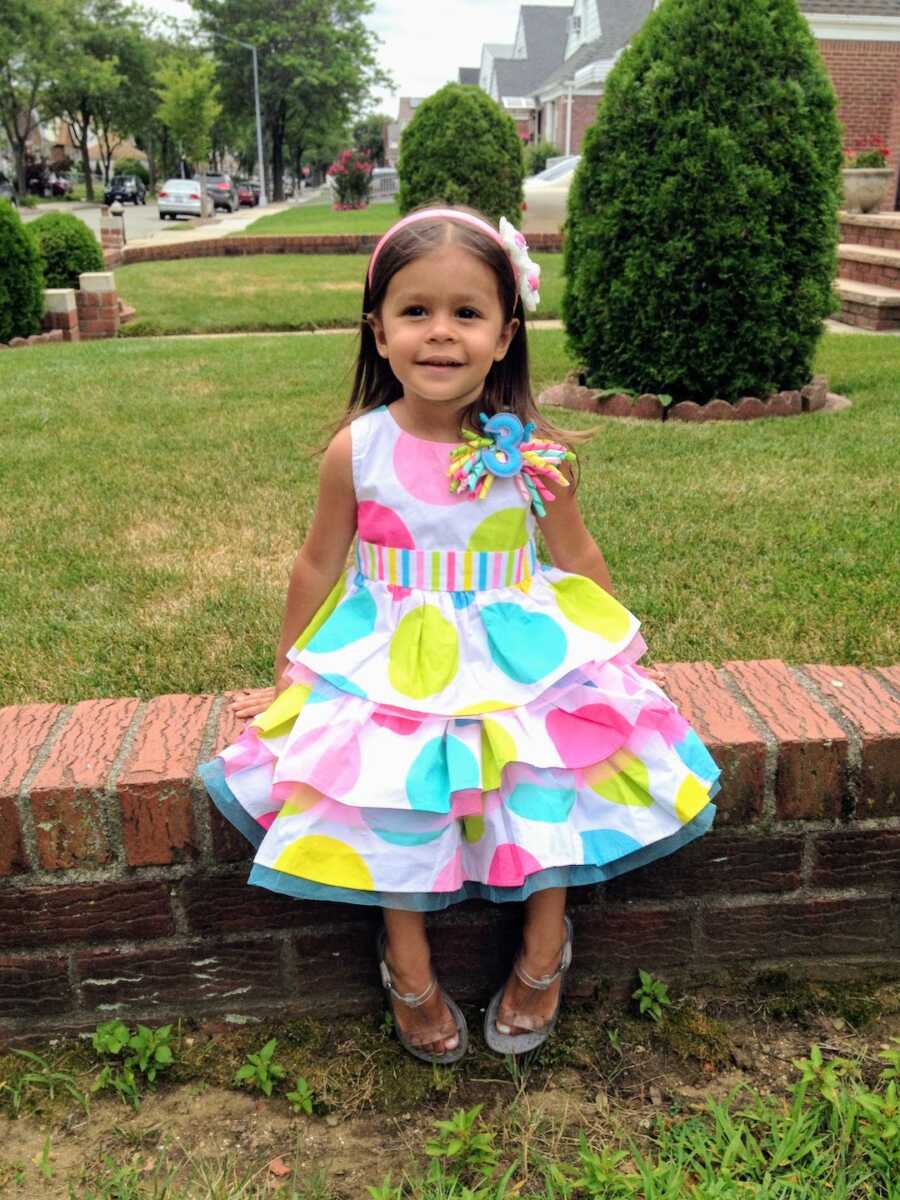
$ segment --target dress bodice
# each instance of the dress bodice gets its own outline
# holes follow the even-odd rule
[[[402,430],[386,405],[359,416],[351,425],[353,479],[358,505],[358,532],[360,541],[410,550],[450,549],[479,552],[512,551],[527,546],[535,534],[535,519],[512,479],[496,478],[486,497],[478,500],[450,491],[448,469],[450,452],[457,443],[440,443],[417,438]]]

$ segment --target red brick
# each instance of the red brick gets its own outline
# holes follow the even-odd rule
[[[138,1014],[165,1013],[190,1015],[191,1006],[206,1012],[213,1006],[224,1006],[239,1012],[261,1002],[288,999],[288,991],[282,979],[280,946],[270,937],[258,940],[229,943],[205,943],[192,947],[143,947],[137,951],[115,951],[85,952],[75,956],[76,972],[86,1008],[112,1004]]]
[[[669,407],[667,411],[667,419],[672,420],[681,420],[694,422],[703,420],[702,410],[700,406],[693,401],[681,401]]]
[[[13,949],[84,941],[92,943],[167,936],[176,932],[170,905],[168,884],[160,882],[125,882],[108,884],[90,883],[67,886],[43,886],[5,890],[0,899],[0,946]]]
[[[803,670],[858,732],[861,742],[861,789],[856,817],[874,817],[900,814],[900,703],[880,682],[875,672],[853,667],[834,667],[816,664],[803,666]]]
[[[840,816],[847,791],[847,737],[839,726],[779,659],[745,662],[728,661],[724,665],[778,741],[778,754],[775,783],[776,815],[779,819],[819,819]]]
[[[76,301],[78,310],[98,308],[100,302],[98,293],[79,291],[76,292]]]
[[[866,829],[843,828],[819,834],[814,840],[815,857],[810,879],[811,886],[826,888],[868,888],[875,887],[896,888],[900,875],[900,829]]]
[[[268,929],[296,927],[304,918],[314,923],[323,919],[320,906],[282,896],[266,889],[246,884],[246,871],[237,876],[211,877],[197,876],[184,880],[181,885],[182,904],[190,929],[197,934],[262,932]],[[328,919],[333,921],[336,916],[329,905]]]
[[[76,705],[49,758],[39,772],[31,787],[30,800],[35,823],[40,864],[50,870],[66,869],[78,865],[101,865],[109,861],[112,854],[102,819],[103,804],[108,795],[108,778],[123,738],[138,708],[138,700],[87,700]]]
[[[765,764],[765,743],[712,665],[704,662],[658,664],[656,668],[664,678],[663,688],[698,734],[722,770],[721,791],[714,799],[718,810],[716,824],[736,825],[753,823],[762,812]]]
[[[637,909],[627,905],[610,907],[586,906],[575,913],[575,942],[579,971],[600,977],[635,973],[639,966],[649,970],[662,966],[690,962],[693,949],[691,930],[693,915],[689,910]]]
[[[63,1013],[75,1007],[68,978],[66,958],[55,956],[41,959],[29,957],[0,959],[0,1019],[14,1019],[33,1018],[37,1023],[50,1014]]]
[[[126,861],[131,866],[162,865],[181,860],[195,851],[191,809],[191,781],[212,702],[211,696],[167,695],[150,701],[144,714],[133,745],[116,783],[122,814],[122,830]]]
[[[900,947],[900,914],[896,899],[876,897],[812,899],[763,905],[710,906],[701,913],[704,949],[699,957],[720,961],[745,959],[882,954]]]
[[[0,796],[16,796],[27,773],[54,722],[62,710],[62,706],[46,704],[33,704],[20,706],[0,707]]]
[[[678,852],[616,877],[603,887],[608,899],[668,899],[720,893],[724,894],[779,893],[792,891],[800,886],[803,839],[799,836],[744,836],[716,833],[708,833],[683,847]]]
[[[0,877],[22,873],[28,870],[28,863],[21,832],[19,815],[16,800],[11,797],[0,797]]]

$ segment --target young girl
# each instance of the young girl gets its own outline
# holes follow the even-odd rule
[[[234,706],[238,717],[255,717],[236,742],[200,770],[215,803],[257,848],[249,882],[292,896],[382,906],[384,921],[377,953],[399,1040],[412,1054],[431,1062],[456,1062],[468,1046],[465,1017],[432,977],[424,914],[472,897],[525,901],[523,944],[509,977],[486,1011],[485,1040],[500,1054],[538,1047],[555,1024],[573,936],[565,911],[566,887],[601,882],[668,854],[704,833],[715,819],[718,769],[694,731],[637,661],[646,650],[637,619],[614,599],[605,559],[580,519],[569,452],[535,408],[528,381],[525,313],[537,300],[538,274],[521,236],[504,220],[500,231],[469,208],[431,208],[413,212],[383,235],[369,262],[356,375],[346,417],[322,457],[317,509],[291,575],[275,668],[276,685]],[[534,543],[537,522],[553,565],[539,563]],[[345,565],[355,537],[354,565]]]

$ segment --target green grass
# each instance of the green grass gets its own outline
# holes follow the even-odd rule
[[[269,683],[288,571],[311,518],[318,460],[310,454],[341,410],[349,389],[354,339],[339,334],[323,337],[90,343],[29,349],[0,357],[0,538],[5,550],[0,579],[0,703],[71,702],[90,697],[210,691]],[[598,430],[581,454],[581,509],[609,563],[617,596],[640,617],[652,657],[658,661],[775,657],[791,662],[882,664],[900,659],[898,530],[895,504],[900,340],[830,335],[824,341],[817,365],[855,403],[846,413],[701,426],[596,419],[556,409],[561,424]],[[562,332],[536,331],[530,336],[536,389],[561,379],[568,367]]]
[[[360,316],[367,257],[344,255],[256,255],[237,258],[209,258],[138,264],[118,269],[115,275],[121,296],[138,311],[135,319],[122,328],[125,336],[151,336],[184,333],[254,332],[354,327]],[[545,255],[538,258],[543,268],[541,318],[556,318],[559,314],[563,283],[561,255]]]
[[[328,202],[295,206],[269,216],[262,216],[244,230],[241,235],[301,234],[379,234],[385,232],[401,215],[395,202],[379,202],[360,210],[335,211]]]

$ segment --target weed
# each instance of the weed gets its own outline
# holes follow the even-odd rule
[[[152,1031],[148,1026],[139,1025],[133,1034],[122,1021],[113,1020],[98,1025],[92,1036],[91,1043],[98,1056],[115,1061],[105,1061],[92,1089],[93,1093],[110,1088],[137,1111],[140,1105],[140,1083],[152,1085],[160,1072],[171,1067],[174,1061],[171,1045],[171,1024]]]
[[[44,1093],[49,1100],[54,1100],[58,1092],[69,1095],[83,1108],[85,1115],[89,1116],[89,1101],[87,1095],[78,1088],[73,1073],[53,1069],[42,1056],[30,1051],[21,1049],[13,1049],[12,1053],[24,1059],[32,1065],[32,1069],[25,1071],[11,1082],[5,1080],[0,1083],[0,1092],[8,1091],[13,1117],[19,1117],[26,1094],[31,1090]]]
[[[632,998],[639,1000],[639,1010],[641,1015],[648,1013],[653,1020],[658,1022],[662,1017],[662,1005],[669,1006],[671,1002],[668,996],[666,986],[662,981],[656,979],[647,971],[639,968],[640,987],[632,993]]]
[[[296,1082],[295,1089],[291,1092],[286,1093],[286,1098],[295,1112],[302,1112],[309,1116],[313,1115],[315,1101],[313,1093],[304,1077],[300,1075]]]
[[[246,1083],[249,1087],[258,1089],[267,1096],[271,1096],[275,1082],[285,1077],[285,1068],[273,1061],[278,1039],[273,1038],[257,1053],[250,1053],[246,1056],[248,1061],[237,1070],[234,1076],[234,1083],[240,1086]]]

